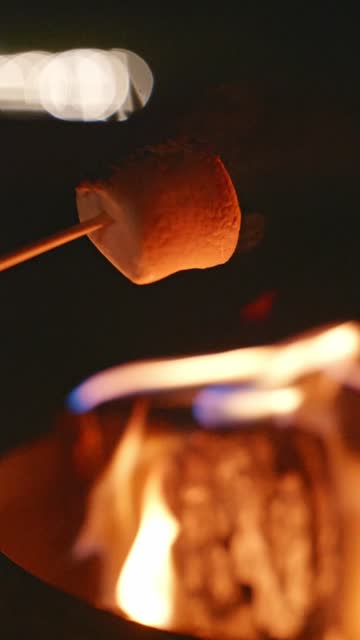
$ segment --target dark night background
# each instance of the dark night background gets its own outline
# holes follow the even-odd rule
[[[358,286],[359,260],[359,110],[360,104],[358,18],[338,3],[299,3],[267,4],[265,10],[256,2],[219,3],[216,8],[206,3],[170,3],[166,5],[113,2],[51,3],[43,10],[33,4],[0,3],[0,53],[38,49],[61,50],[75,47],[128,48],[143,56],[155,73],[155,91],[147,109],[124,124],[76,124],[47,119],[24,119],[0,115],[0,214],[1,218],[0,253],[7,252],[77,221],[73,187],[86,176],[95,175],[110,162],[145,142],[164,139],[174,130],[177,119],[197,100],[205,104],[208,88],[234,82],[254,98],[261,117],[253,127],[250,103],[239,104],[241,179],[236,185],[243,210],[261,212],[267,220],[265,239],[257,250],[236,257],[226,266],[203,272],[181,273],[152,286],[138,287],[128,282],[97,251],[86,238],[0,274],[1,398],[0,453],[50,430],[67,392],[79,381],[98,369],[133,359],[200,352],[269,341],[324,322],[360,317]],[[0,555],[0,635],[5,638],[77,638],[123,637],[160,637],[139,627],[126,632],[126,622],[109,620],[107,614],[93,611],[39,582]],[[241,319],[241,307],[266,291],[277,291],[274,307],[265,323],[249,323]]]
[[[335,12],[329,2],[324,10],[276,12],[253,7],[253,3],[239,3],[236,14],[226,3],[218,11],[182,4],[164,10],[148,2],[144,10],[129,4],[103,2],[79,7],[71,3],[42,10],[11,5],[1,9],[1,50],[7,52],[35,49],[59,50],[74,47],[126,47],[142,55],[152,68],[156,85],[149,107],[126,123],[76,124],[47,119],[0,118],[1,218],[0,251],[4,253],[77,221],[73,188],[84,176],[94,175],[109,162],[147,141],[158,141],[171,134],[177,117],[203,96],[210,87],[235,82],[258,99],[262,114],[260,123],[246,131],[249,113],[239,105],[239,122],[243,122],[243,183],[237,185],[242,209],[264,213],[267,221],[265,240],[256,251],[234,258],[229,265],[204,272],[180,273],[160,283],[140,288],[128,282],[97,251],[86,238],[0,274],[2,383],[0,448],[4,450],[51,428],[54,414],[62,407],[65,394],[81,379],[100,368],[132,359],[217,350],[278,338],[322,322],[359,317],[358,281],[359,135],[358,125],[360,100],[356,17]],[[249,324],[241,320],[240,308],[268,290],[277,290],[274,309],[265,324]]]

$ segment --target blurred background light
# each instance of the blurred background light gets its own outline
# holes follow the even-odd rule
[[[69,51],[53,56],[43,70],[39,80],[41,101],[44,109],[56,117],[69,120],[99,120],[109,118],[117,109],[118,105],[125,101],[129,87],[129,76],[125,67],[119,60],[117,65],[113,64],[111,58],[99,51],[78,49]]]
[[[106,51],[95,49],[75,49],[57,53],[43,51],[32,51],[9,55],[0,55],[0,112],[46,113],[64,120],[96,121],[101,120],[125,120],[135,111],[143,108],[149,99],[153,88],[153,76],[149,67],[143,59],[133,52],[121,49]]]
[[[130,81],[130,86],[128,94],[125,101],[122,105],[118,112],[117,120],[126,120],[130,114],[144,107],[150,98],[154,84],[154,78],[150,68],[144,60],[138,55],[131,51],[123,49],[112,49],[113,55],[120,59],[128,70]]]
[[[38,78],[42,68],[49,58],[51,54],[43,51],[31,51],[8,56],[4,55],[0,56],[0,107],[9,110],[37,110],[41,109],[38,86]]]
[[[43,69],[51,58],[51,54],[49,52],[41,51],[33,52],[26,53],[21,56],[23,60],[26,60],[26,68],[24,64],[24,99],[27,106],[32,110],[41,110],[40,86],[39,81]]]

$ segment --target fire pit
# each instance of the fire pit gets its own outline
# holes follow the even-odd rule
[[[1,548],[12,560],[43,580],[108,612],[115,616],[176,633],[233,640],[264,638],[315,640],[354,637],[358,631],[356,603],[360,582],[356,565],[359,511],[356,498],[349,498],[349,485],[355,494],[360,479],[358,465],[343,436],[344,391],[358,388],[357,362],[360,351],[360,335],[358,325],[350,323],[317,330],[284,343],[189,358],[131,364],[98,373],[73,391],[67,401],[72,413],[61,416],[53,436],[6,457],[0,467]],[[346,405],[348,415],[356,404],[354,397]]]

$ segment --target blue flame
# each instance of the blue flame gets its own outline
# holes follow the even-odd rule
[[[79,414],[88,412],[93,408],[93,404],[90,399],[83,395],[82,390],[83,385],[80,384],[68,394],[66,400],[65,404],[67,409],[71,412],[75,414]]]
[[[204,427],[216,427],[224,421],[224,415],[222,409],[222,401],[224,400],[233,394],[236,389],[236,393],[247,392],[255,388],[253,384],[244,384],[240,385],[224,385],[210,386],[203,389],[196,395],[193,402],[192,413],[195,420]]]

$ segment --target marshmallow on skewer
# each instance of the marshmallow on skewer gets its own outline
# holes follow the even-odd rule
[[[235,190],[220,157],[208,151],[188,144],[172,143],[144,149],[115,169],[111,178],[104,182],[82,183],[76,190],[77,207],[80,221],[86,223],[104,212],[114,221],[88,235],[97,247],[124,275],[137,284],[144,284],[154,282],[180,270],[210,267],[224,263],[230,258],[236,248],[240,228],[241,214]]]
[[[8,254],[0,258],[0,272],[85,235],[89,236],[102,253],[128,278],[138,284],[152,283],[180,270],[196,268],[206,268],[224,263],[230,258],[236,247],[240,228],[241,214],[235,191],[230,178],[220,158],[213,153],[188,145],[174,143],[145,149],[116,169],[109,181],[80,184],[76,191],[76,196],[80,223]]]

